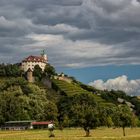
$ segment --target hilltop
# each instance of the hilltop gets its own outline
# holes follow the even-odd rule
[[[124,106],[132,112],[137,116],[140,116],[140,100],[136,97],[131,97],[127,95],[122,91],[106,91],[108,90],[103,91],[82,83],[78,81],[73,77],[68,76],[63,74],[58,75],[55,70],[51,65],[47,65],[44,72],[40,72],[42,71],[36,67],[33,72],[33,75],[35,79],[35,82],[31,83],[26,79],[26,73],[20,70],[17,65],[13,65],[1,65],[0,78],[0,123],[2,124],[7,121],[22,120],[36,120],[41,121],[48,120],[52,120],[60,127],[79,126],[77,122],[81,123],[81,121],[76,120],[76,117],[73,121],[73,117],[71,114],[75,115],[78,111],[85,108],[85,109],[91,106],[95,106],[96,110],[89,109],[87,113],[91,112],[95,112],[98,114],[90,114],[97,116],[98,120],[90,120],[97,122],[96,126],[90,126],[91,128],[102,125],[107,126],[119,125],[115,123],[112,116],[114,112],[120,106]],[[138,117],[135,118],[136,122],[135,125],[140,125]],[[83,110],[85,115],[87,110]],[[81,113],[80,117],[84,116]],[[86,125],[90,125],[87,122]],[[87,132],[87,128],[83,128],[86,130]],[[76,111],[75,113],[72,111]]]

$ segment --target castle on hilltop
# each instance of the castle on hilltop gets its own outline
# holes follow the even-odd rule
[[[34,67],[37,65],[39,65],[39,66],[42,70],[43,72],[45,68],[45,66],[46,66],[48,62],[48,58],[44,51],[45,50],[43,50],[40,56],[35,56],[31,55],[26,58],[23,60],[22,59],[21,65],[21,69],[25,72],[27,72],[27,80],[30,82],[34,82],[35,80],[33,76]]]
[[[26,73],[26,77],[28,81],[29,82],[33,83],[35,81],[35,77],[33,75],[34,68],[37,64],[42,70],[43,72],[45,68],[48,63],[48,58],[44,51],[45,50],[43,50],[40,56],[35,56],[31,55],[26,58],[22,60],[21,65],[21,69]],[[59,80],[64,81],[70,83],[74,80],[73,79],[62,73],[57,75],[56,76],[55,74],[53,78]],[[51,83],[49,79],[45,79],[44,83],[48,85],[48,87],[51,87]]]
[[[35,65],[39,65],[39,66],[42,70],[43,72],[45,68],[45,67],[48,62],[48,58],[44,51],[43,51],[40,56],[33,56],[31,55],[26,58],[23,60],[22,59],[21,68],[24,72],[30,71],[28,70],[33,71],[35,66]]]

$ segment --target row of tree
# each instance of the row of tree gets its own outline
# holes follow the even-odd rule
[[[3,124],[7,121],[27,120],[36,120],[40,121],[47,120],[53,120],[57,122],[57,115],[58,117],[57,110],[57,106],[51,101],[47,99],[47,91],[46,91],[38,86],[34,84],[30,84],[22,78],[11,78],[9,79],[1,82],[4,83],[0,90],[0,123]]]
[[[133,127],[137,125],[138,124],[138,120],[134,113],[131,111],[129,107],[125,105],[121,105],[117,106],[116,105],[110,106],[104,106],[96,102],[93,95],[91,94],[86,94],[82,93],[84,94],[78,94],[74,96],[67,97],[63,97],[59,102],[58,107],[59,115],[58,119],[61,126],[77,127],[81,127],[85,130],[86,134],[86,136],[89,136],[90,134],[90,129],[93,129],[100,126],[117,127],[122,127],[124,136],[125,136],[125,127]]]
[[[80,86],[84,89],[90,92],[97,94],[99,94],[101,98],[102,98],[108,102],[113,103],[117,105],[119,104],[118,99],[119,98],[123,99],[125,101],[129,102],[133,105],[134,105],[133,109],[134,109],[137,116],[139,116],[139,120],[140,118],[140,99],[137,98],[137,96],[131,96],[127,95],[124,91],[116,90],[110,90],[112,91],[104,90],[97,90],[96,88],[86,85],[82,83],[78,82],[79,86]],[[124,103],[125,105],[125,102]]]
[[[20,69],[18,64],[0,64],[0,76],[3,77],[17,77],[22,75],[23,71]]]
[[[35,65],[33,73],[33,75],[36,79],[36,81],[41,81],[42,78],[46,77],[51,78],[51,76],[56,74],[54,67],[49,64],[48,63],[45,67],[45,68],[43,72],[39,65]]]

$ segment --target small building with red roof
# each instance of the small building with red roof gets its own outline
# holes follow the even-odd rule
[[[11,121],[5,122],[5,124],[4,125],[0,127],[2,130],[19,130],[34,129],[44,129],[48,128],[49,123],[50,124],[54,124],[53,123],[52,121],[44,121],[40,122],[29,120],[24,120],[22,121]]]
[[[53,124],[52,121],[38,122],[34,121],[36,122],[32,122],[32,125],[34,129],[39,129],[48,128],[49,123],[50,124]]]

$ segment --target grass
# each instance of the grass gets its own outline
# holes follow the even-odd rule
[[[55,138],[49,138],[49,134],[48,130],[38,130],[20,131],[0,131],[0,140],[50,140],[48,139],[53,140],[140,140],[140,128],[136,128],[130,129],[132,128],[126,128],[126,137],[122,136],[122,129],[120,128],[115,129],[109,128],[99,128],[95,130],[91,130],[91,136],[89,137],[84,137],[85,133],[83,130],[84,129],[66,129],[62,131],[58,130],[54,130]]]

